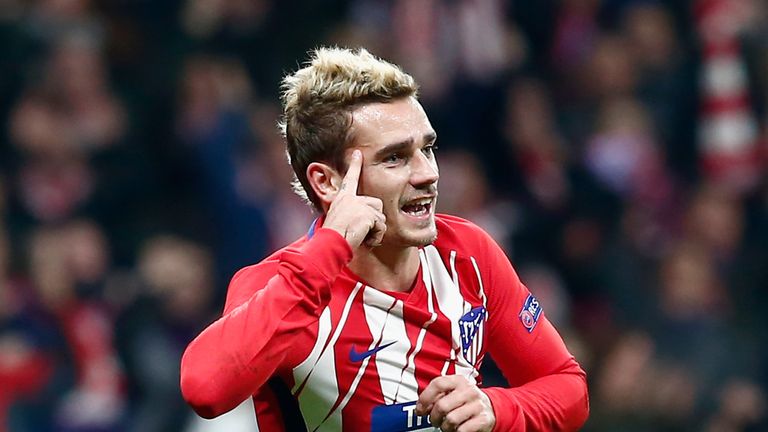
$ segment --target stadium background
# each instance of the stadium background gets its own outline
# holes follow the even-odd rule
[[[441,178],[440,211],[464,216],[484,226],[505,247],[527,285],[538,297],[589,375],[592,409],[587,431],[766,431],[768,256],[768,178],[765,167],[768,88],[768,6],[761,0],[562,0],[512,1],[490,0],[111,0],[0,0],[0,431],[167,431],[248,430],[248,412],[212,423],[195,420],[178,393],[179,357],[188,341],[220,312],[227,280],[237,270],[305,232],[312,215],[287,187],[291,176],[276,129],[280,77],[298,67],[307,50],[322,43],[364,47],[403,66],[422,84],[421,99],[439,135]],[[493,384],[501,378],[490,368],[485,379]]]

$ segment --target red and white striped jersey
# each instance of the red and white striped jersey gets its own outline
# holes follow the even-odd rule
[[[405,293],[381,291],[352,273],[346,265],[353,255],[345,240],[332,230],[319,229],[254,266],[243,269],[232,280],[224,314],[189,345],[182,364],[182,389],[187,400],[204,416],[219,415],[249,396],[253,396],[259,430],[280,431],[284,425],[274,396],[264,382],[277,376],[292,390],[309,431],[400,431],[433,430],[427,419],[414,415],[417,396],[436,376],[459,374],[480,385],[479,367],[486,352],[490,352],[513,388],[484,388],[493,405],[499,431],[528,426],[529,429],[574,429],[583,423],[588,409],[584,373],[565,348],[558,334],[546,319],[536,299],[521,284],[504,253],[481,229],[457,217],[437,216],[438,240],[419,250],[420,268],[411,290]]]

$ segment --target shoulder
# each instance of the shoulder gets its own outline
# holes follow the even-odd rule
[[[436,221],[438,236],[434,244],[438,249],[447,248],[457,250],[466,250],[473,254],[482,252],[487,250],[489,246],[495,243],[488,233],[476,224],[468,220],[456,216],[441,214],[436,215]]]
[[[474,262],[480,272],[489,277],[507,280],[517,278],[511,260],[501,246],[482,228],[470,221],[454,216],[440,214],[436,219],[438,236],[433,245],[439,252],[441,256],[447,257],[453,254],[457,262],[464,260]]]

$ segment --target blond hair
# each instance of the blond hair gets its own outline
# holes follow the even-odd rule
[[[295,174],[293,186],[295,192],[313,205],[318,211],[322,212],[321,203],[309,184],[306,174],[307,166],[313,162],[324,162],[341,171],[345,171],[344,154],[351,141],[350,130],[352,123],[351,111],[362,104],[377,102],[385,102],[405,97],[417,96],[418,87],[412,77],[393,64],[378,58],[361,48],[355,50],[323,47],[310,52],[310,60],[305,67],[285,77],[282,82],[282,93],[283,115],[279,126],[286,140],[288,157]]]

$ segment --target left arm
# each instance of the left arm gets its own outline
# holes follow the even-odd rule
[[[484,260],[483,279],[488,300],[489,319],[487,323],[489,351],[509,383],[511,388],[492,387],[481,390],[462,377],[448,376],[435,378],[420,395],[417,413],[430,414],[432,422],[447,431],[471,432],[476,431],[565,431],[576,430],[584,424],[588,415],[589,407],[585,373],[568,351],[561,337],[542,313],[535,321],[527,320],[531,332],[523,323],[520,314],[530,293],[521,282],[505,255],[493,241],[488,239],[488,250]]]
[[[491,400],[498,430],[533,431],[576,430],[583,425],[588,416],[589,408],[586,379],[586,374],[567,351],[561,338],[546,318],[542,318],[534,332],[541,333],[530,346],[526,347],[530,352],[521,356],[520,349],[514,349],[515,345],[500,343],[496,347],[492,341],[491,354],[512,387],[508,388],[495,387],[482,390]]]
[[[569,352],[557,331],[542,312],[529,332],[520,315],[530,296],[528,289],[524,286],[504,253],[492,240],[488,239],[489,247],[487,258],[490,265],[485,274],[489,275],[486,290],[488,297],[489,321],[488,347],[491,355],[508,381],[511,388],[498,387],[483,389],[492,404],[496,419],[497,430],[546,431],[567,431],[579,429],[587,419],[589,408],[586,374]]]

